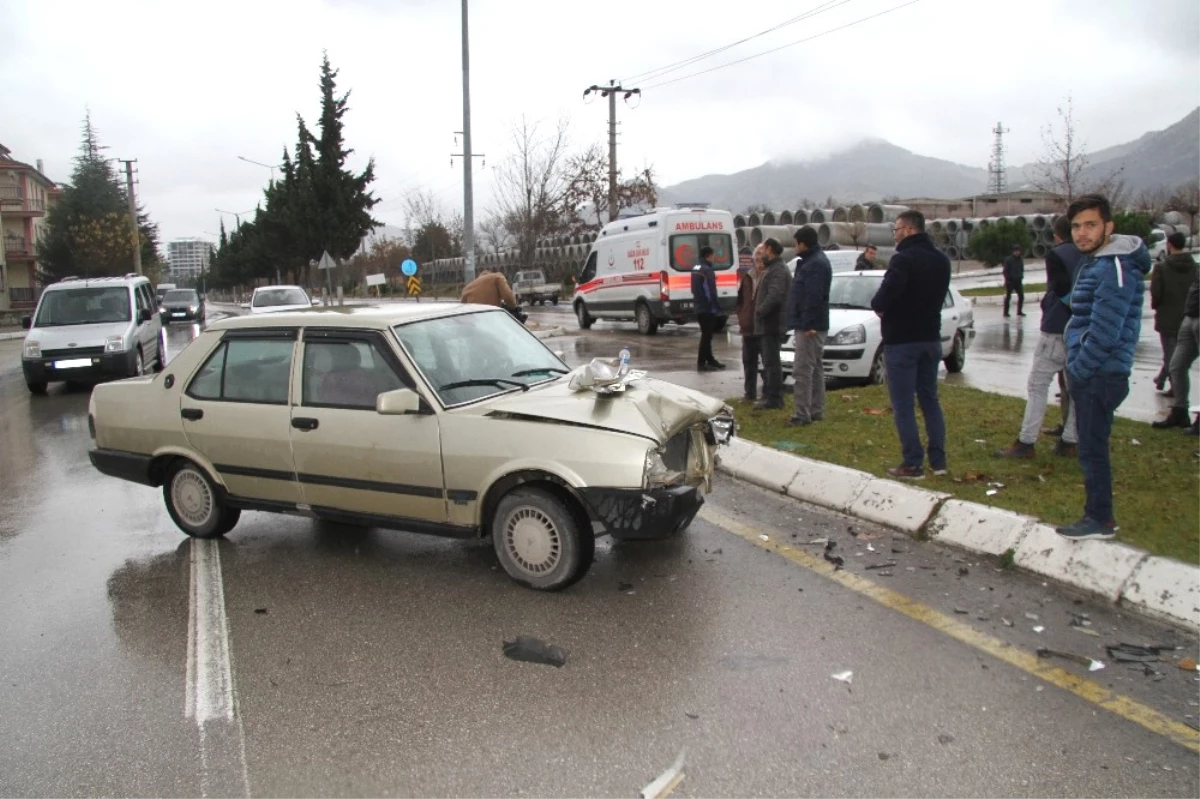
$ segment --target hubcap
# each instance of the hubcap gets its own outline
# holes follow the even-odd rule
[[[544,574],[554,569],[562,555],[562,541],[554,522],[543,512],[536,507],[524,506],[514,511],[507,520],[504,531],[505,547],[511,559],[523,570],[532,574]]]
[[[137,376],[143,376],[145,373],[144,355],[140,350],[137,355],[136,372]]]
[[[200,528],[208,522],[213,512],[214,506],[212,494],[205,480],[193,470],[186,469],[177,473],[173,479],[171,488],[173,504],[178,514],[185,523],[195,528]]]

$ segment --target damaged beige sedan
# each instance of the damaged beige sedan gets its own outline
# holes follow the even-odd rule
[[[687,527],[703,503],[715,467],[717,444],[733,433],[733,414],[721,401],[630,369],[627,359],[596,360],[574,371],[504,310],[479,306],[426,304],[302,311],[231,319],[213,323],[159,374],[97,386],[90,399],[91,461],[104,474],[160,488],[173,522],[191,537],[217,537],[232,530],[244,510],[296,513],[354,524],[463,538],[491,536],[500,564],[515,581],[541,590],[561,589],[583,577],[592,562],[596,534],[639,540],[672,536]]]

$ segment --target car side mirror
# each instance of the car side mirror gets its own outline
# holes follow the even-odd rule
[[[402,388],[377,395],[376,408],[378,415],[403,415],[420,413],[421,398],[413,389]]]
[[[31,329],[32,323],[32,318],[29,316],[23,316],[21,323],[22,328],[27,330]]]
[[[243,303],[239,306],[243,309],[248,310],[250,309],[250,304],[248,303]]]
[[[145,323],[150,321],[153,317],[153,312],[149,309],[142,308],[144,309],[139,309],[138,316],[138,323]]]

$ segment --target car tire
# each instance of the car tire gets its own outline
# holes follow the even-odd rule
[[[146,369],[145,358],[143,349],[139,346],[136,350],[136,356],[134,369],[130,377],[139,377],[146,374]]]
[[[886,383],[886,367],[884,357],[884,348],[882,345],[877,349],[873,358],[872,365],[866,381],[866,385],[882,385]]]
[[[965,340],[961,331],[955,333],[955,336],[952,344],[951,353],[943,361],[949,373],[957,373],[961,372],[965,365]]]
[[[161,331],[157,342],[155,359],[152,366],[153,372],[158,373],[165,370],[164,347],[165,331]]]
[[[500,500],[492,520],[493,547],[502,567],[514,581],[538,590],[553,591],[564,589],[579,580],[587,571],[593,559],[595,545],[593,532],[562,500],[547,490],[533,487],[523,487],[511,491]]]
[[[639,333],[643,335],[654,335],[658,329],[658,322],[653,317],[648,304],[644,302],[639,302],[635,307],[635,317]]]
[[[559,296],[556,295],[551,298],[552,305],[557,306],[559,303]]]
[[[27,387],[31,394],[36,395],[45,395],[47,392],[48,382],[27,382]]]
[[[580,301],[575,304],[575,313],[581,330],[586,330],[591,328],[595,320],[588,312],[584,303]]]
[[[164,501],[171,519],[186,534],[195,538],[214,538],[222,536],[234,528],[240,517],[240,510],[226,506],[220,493],[203,469],[189,461],[177,459],[169,469],[163,484]]]

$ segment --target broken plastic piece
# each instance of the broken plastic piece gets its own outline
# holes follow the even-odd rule
[[[894,561],[888,561],[888,562],[877,564],[873,564],[865,566],[865,570],[870,570],[885,569],[894,567],[898,564]]]
[[[840,672],[830,675],[833,679],[844,682],[848,684],[852,683],[853,672],[849,670]]]
[[[517,636],[514,641],[503,641],[503,652],[506,657],[513,660],[554,666],[560,668],[566,664],[567,652],[559,647],[547,644],[539,639],[529,636]]]
[[[1037,625],[1032,628],[1034,632],[1039,634],[1043,632],[1045,629],[1045,627],[1041,625]]]
[[[953,736],[946,734],[939,734],[937,739],[939,743],[943,745],[947,745],[951,743],[955,740]]]
[[[1037,657],[1042,658],[1046,658],[1055,657],[1071,661],[1088,667],[1089,672],[1094,672],[1106,668],[1104,663],[1088,657],[1071,653],[1066,653],[1041,647],[1036,650]]]
[[[1119,662],[1131,662],[1138,663],[1157,662],[1159,658],[1159,653],[1157,648],[1120,643],[1116,645],[1105,646],[1109,656],[1113,660]]]
[[[686,749],[682,749],[673,764],[642,790],[639,795],[641,799],[660,799],[669,795],[684,779],[683,767]]]
[[[764,534],[761,534],[757,537],[762,541],[769,541],[769,536],[768,536]]]

